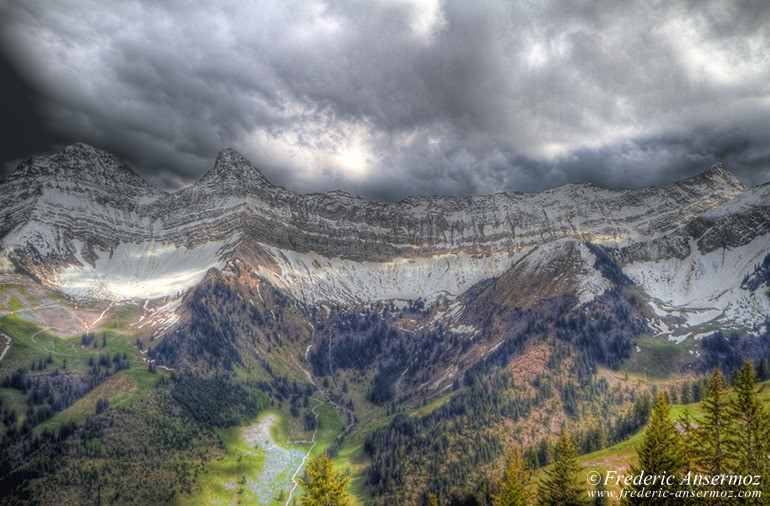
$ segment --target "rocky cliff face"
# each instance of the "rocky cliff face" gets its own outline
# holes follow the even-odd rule
[[[537,194],[509,193],[467,198],[443,197],[409,198],[397,203],[372,202],[341,192],[301,195],[272,184],[244,158],[232,149],[222,150],[212,170],[194,185],[170,194],[150,186],[112,155],[78,143],[49,158],[31,157],[0,185],[0,244],[3,269],[22,266],[69,293],[115,299],[157,297],[182,292],[199,281],[208,268],[240,265],[238,272],[251,272],[307,302],[350,302],[460,294],[480,280],[499,276],[534,249],[555,241],[570,240],[630,248],[672,235],[695,219],[716,220],[709,213],[747,193],[738,179],[719,166],[670,186],[615,192],[588,184],[567,185]]]
[[[625,243],[663,234],[745,191],[739,180],[718,166],[697,177],[668,187],[614,192],[587,184],[562,186],[539,194],[508,193],[468,198],[438,197],[410,198],[397,203],[372,202],[342,192],[302,195],[271,185],[249,162],[232,150],[225,150],[220,155],[213,170],[193,186],[169,196],[166,204],[169,209],[187,209],[189,222],[175,221],[171,228],[176,229],[201,223],[201,217],[209,218],[208,228],[226,236],[233,233],[219,221],[229,221],[242,232],[250,234],[262,243],[303,253],[312,251],[325,256],[361,261],[387,261],[397,257],[421,257],[450,253],[485,254],[514,251],[553,240],[569,237],[585,241]],[[205,234],[192,233],[197,238]]]

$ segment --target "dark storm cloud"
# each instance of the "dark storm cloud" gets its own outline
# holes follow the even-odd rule
[[[200,5],[190,2],[74,2],[8,1],[0,6],[2,48],[26,84],[42,120],[32,128],[69,141],[86,141],[117,153],[157,186],[173,188],[201,177],[222,147],[233,146],[254,162],[272,181],[303,192],[340,188],[374,198],[392,200],[411,194],[476,194],[510,190],[536,191],[567,182],[590,181],[615,188],[667,183],[700,172],[720,160],[750,184],[767,181],[770,152],[770,32],[770,9],[760,2],[610,2],[606,3],[406,0],[359,2],[222,2]],[[5,160],[20,156],[4,149]],[[55,138],[37,144],[53,146]],[[33,117],[20,109],[14,115]]]
[[[39,115],[24,83],[8,60],[0,54],[0,104],[0,110],[4,111],[0,131],[0,152],[2,156],[0,163],[0,174],[2,174],[3,166],[7,164],[9,170],[32,153],[48,149],[50,145],[56,143],[57,139],[46,131],[45,125]]]

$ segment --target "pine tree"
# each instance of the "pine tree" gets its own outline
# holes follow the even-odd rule
[[[758,399],[755,389],[755,379],[753,365],[746,359],[743,366],[736,375],[733,384],[734,396],[730,401],[727,408],[729,419],[728,436],[725,441],[726,459],[728,465],[733,474],[740,475],[762,475],[762,487],[767,487],[768,480],[764,479],[767,468],[767,458],[770,448],[768,444],[770,425],[770,419]],[[763,490],[763,496],[770,490]],[[747,504],[754,504],[750,500]]]
[[[696,433],[700,428],[697,423],[693,419],[689,410],[685,410],[683,414],[676,423],[682,434],[680,447],[683,465],[688,470],[696,468],[699,454],[699,449],[697,443]]]
[[[770,367],[766,358],[761,358],[758,366],[756,375],[758,380],[762,381],[770,379]]]
[[[600,473],[599,476],[599,480],[595,488],[595,495],[593,500],[591,504],[593,506],[610,506],[610,499],[607,493],[606,487],[604,483],[606,478],[604,474]]]
[[[335,469],[326,452],[312,458],[308,462],[302,484],[305,494],[300,504],[304,506],[338,506],[351,504],[352,501],[347,491],[349,477],[343,475]]]
[[[556,448],[556,461],[540,485],[538,497],[538,504],[544,506],[581,506],[589,504],[582,485],[577,476],[579,466],[575,458],[575,448],[566,431],[562,430]]]
[[[500,495],[495,497],[497,506],[524,506],[528,504],[528,494],[525,487],[529,478],[524,461],[518,448],[514,447],[509,456],[501,485],[501,490]]]
[[[679,476],[685,467],[682,443],[674,423],[669,417],[671,407],[666,398],[665,393],[661,392],[657,396],[649,425],[644,434],[642,444],[636,448],[639,461],[639,467],[632,466],[630,475],[637,476],[641,474],[663,476],[671,475]],[[679,487],[680,479],[674,479],[671,486],[656,486],[656,490],[669,490],[669,498],[656,498],[656,504],[677,504],[682,502],[673,497]],[[649,504],[649,498],[644,498],[624,496],[622,504]],[[638,485],[631,484],[628,490],[632,492],[639,492],[646,487],[642,484]]]
[[[702,472],[709,475],[721,475],[727,471],[725,444],[729,428],[727,386],[720,369],[716,368],[708,384],[708,396],[702,403],[702,407],[705,412],[704,416],[699,420],[700,426],[693,431],[695,451],[695,467]]]

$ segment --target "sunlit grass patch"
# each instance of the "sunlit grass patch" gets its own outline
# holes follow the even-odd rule
[[[205,471],[197,478],[198,492],[179,498],[174,502],[181,504],[283,504],[279,499],[287,497],[292,485],[291,479],[307,450],[279,443],[274,438],[274,433],[283,437],[285,429],[274,430],[276,426],[281,426],[279,415],[274,412],[266,412],[261,415],[257,422],[249,426],[215,430],[226,450],[226,457],[206,466]]]

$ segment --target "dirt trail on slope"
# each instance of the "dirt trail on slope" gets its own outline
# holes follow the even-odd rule
[[[323,401],[315,399],[314,400],[319,403],[310,411],[315,415],[316,425],[311,441],[312,444],[303,458],[302,461],[291,478],[293,486],[289,493],[285,506],[289,506],[293,495],[298,485],[296,478],[299,473],[306,463],[309,456],[316,444],[316,436],[318,429],[318,414],[315,410],[323,404]]]
[[[356,424],[354,412],[345,406],[334,401],[328,391],[315,383],[311,374],[305,367],[300,364],[297,364],[304,374],[309,382],[315,386],[322,393],[329,403],[335,407],[338,411],[346,416],[347,420],[347,424],[343,429],[338,436],[338,438],[343,437],[350,433],[352,431]],[[336,384],[336,378],[333,376],[334,380]]]
[[[11,347],[11,338],[4,333],[0,332],[0,336],[2,336],[6,341],[3,351],[0,354],[0,361],[3,361],[2,360]]]

